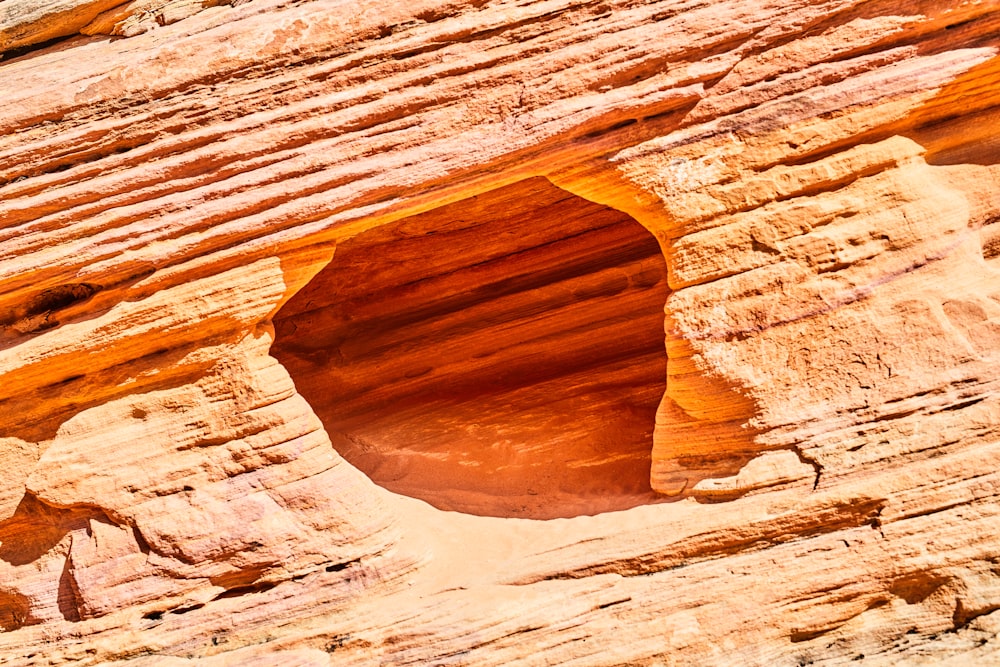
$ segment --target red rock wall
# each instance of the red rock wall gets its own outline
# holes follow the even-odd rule
[[[366,664],[583,665],[871,663],[989,664],[997,661],[1000,411],[995,373],[1000,315],[997,261],[1000,14],[993,3],[958,0],[724,2],[357,2],[261,0],[233,3],[143,0],[117,6],[69,0],[33,7],[0,1],[0,462],[0,655],[9,664]],[[654,236],[666,262],[666,385],[654,419],[648,482],[667,501],[547,522],[444,511],[378,486],[338,454],[326,394],[312,399],[284,335],[302,297],[325,284],[350,248],[460,206],[548,181],[556,190],[631,217]],[[591,299],[578,306],[583,340],[605,350],[609,310]],[[396,413],[346,395],[358,427],[405,431]],[[611,407],[654,375],[630,350],[626,392],[606,395]],[[399,380],[392,361],[368,358],[355,373]],[[591,438],[586,415],[545,417]],[[632,485],[635,456],[626,481],[608,461],[598,479]],[[419,437],[393,450],[427,453],[440,444]],[[523,234],[562,234],[544,215]],[[395,402],[408,385],[385,381],[378,385]],[[587,483],[575,470],[574,493]]]
[[[666,361],[662,335],[663,307],[668,294],[665,262],[656,239],[629,216],[570,195],[537,177],[374,229],[339,245],[332,261],[275,316],[276,341],[270,352],[289,370],[299,391],[319,415],[338,452],[377,483],[393,491],[426,500],[439,508],[495,516],[546,518],[592,514],[656,500],[649,483],[655,412],[664,392]]]

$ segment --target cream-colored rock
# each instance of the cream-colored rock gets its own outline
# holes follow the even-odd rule
[[[716,479],[706,479],[697,483],[692,490],[693,495],[711,498],[723,498],[741,495],[754,490],[806,480],[812,483],[816,472],[812,466],[803,462],[796,453],[786,450],[772,452],[766,452],[748,462],[735,476]]]
[[[975,1],[725,0],[718,2],[443,1],[51,2],[0,1],[0,330],[0,662],[5,664],[604,665],[990,664],[1000,660],[1000,242],[1000,45],[995,4]],[[371,478],[455,512],[380,489]]]
[[[121,3],[121,0],[34,0],[30,2],[19,2],[14,0],[0,4],[0,54],[15,49],[34,45],[58,38],[73,36],[97,16],[103,12]]]
[[[90,23],[80,29],[81,33],[87,35],[98,35],[103,34],[130,37],[141,34],[162,25],[168,25],[192,16],[206,8],[224,5],[234,4],[234,0],[133,0],[119,5],[100,14]]]
[[[39,456],[37,445],[14,438],[5,438],[0,441],[0,449],[3,453],[4,475],[0,476],[0,520],[5,520],[11,517],[16,511],[25,493],[25,482],[36,466]]]

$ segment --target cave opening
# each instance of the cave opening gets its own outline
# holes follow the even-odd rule
[[[338,453],[381,486],[445,509],[480,515],[545,519],[619,510],[663,499],[650,488],[650,461],[655,414],[666,385],[663,310],[668,293],[666,263],[655,237],[627,214],[577,197],[540,178],[532,178],[364,232],[338,245],[333,260],[276,313],[273,355],[283,364],[324,425]]]

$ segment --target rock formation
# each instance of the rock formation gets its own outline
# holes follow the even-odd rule
[[[0,0],[0,463],[0,664],[619,665],[989,664],[1000,659],[1000,6],[988,0],[453,1],[215,0]]]
[[[668,293],[665,261],[655,238],[627,214],[577,198],[537,177],[370,230],[339,245],[333,260],[274,317],[276,338],[270,352],[288,369],[299,391],[319,415],[338,452],[385,488],[429,501],[441,508],[488,515],[545,518],[597,513],[657,500],[649,484],[653,424],[665,383],[665,355],[662,332],[663,308]]]

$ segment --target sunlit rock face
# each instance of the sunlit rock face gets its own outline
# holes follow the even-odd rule
[[[709,3],[558,0],[0,0],[0,664],[219,667],[224,665],[721,666],[1000,664],[1000,27],[997,3],[984,0],[718,0]]]
[[[320,416],[338,452],[378,483],[394,491],[427,500],[437,507],[485,515],[548,518],[620,509],[657,499],[649,484],[653,425],[666,382],[662,311],[668,294],[665,263],[656,239],[628,215],[569,194],[536,177],[365,232],[339,246],[332,261],[275,316],[276,341],[271,351],[291,373],[298,389]]]

